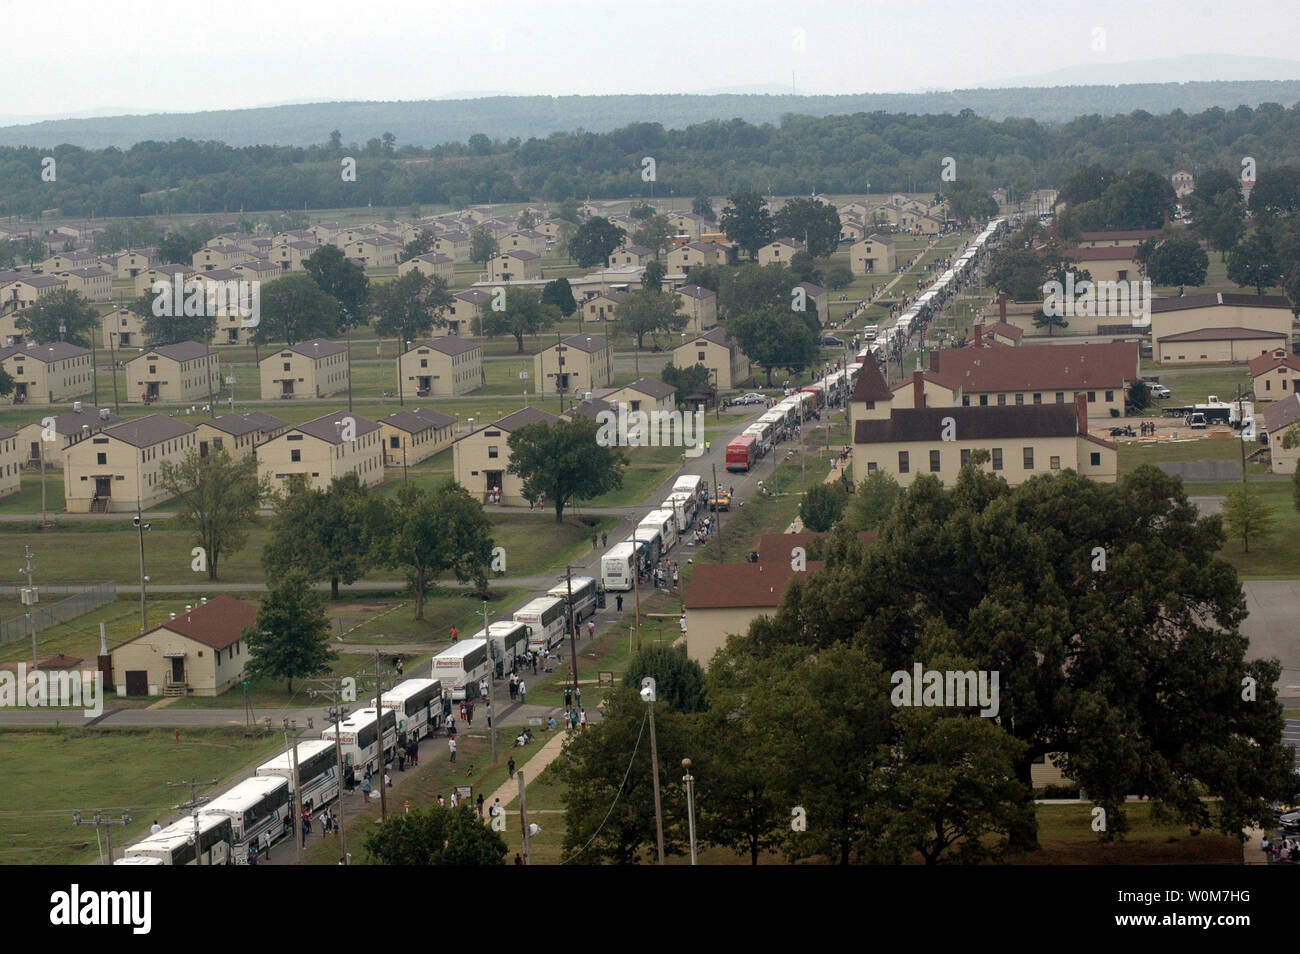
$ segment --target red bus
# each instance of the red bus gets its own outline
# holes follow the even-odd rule
[[[820,384],[814,384],[800,389],[801,393],[807,393],[813,395],[814,400],[813,405],[814,409],[819,409],[825,405],[825,388]]]
[[[726,448],[726,470],[731,471],[748,471],[755,461],[757,447],[754,435],[742,434],[731,441]]]

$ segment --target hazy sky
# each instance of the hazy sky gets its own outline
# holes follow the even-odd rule
[[[1253,0],[1245,5],[1219,0],[1103,0],[968,0],[964,2],[787,2],[714,0],[516,0],[339,2],[138,0],[109,4],[79,0],[0,0],[0,30],[8,38],[0,64],[0,114],[45,115],[109,108],[133,111],[219,109],[295,101],[426,99],[474,91],[565,94],[688,92],[750,86],[790,88],[793,72],[799,93],[881,92],[974,86],[1076,65],[1164,58],[1206,53],[1294,58],[1295,0]]]

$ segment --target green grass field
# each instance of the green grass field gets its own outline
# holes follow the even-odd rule
[[[279,733],[247,735],[242,728],[183,729],[177,742],[171,729],[0,729],[0,744],[6,755],[6,800],[0,812],[0,864],[85,864],[99,857],[95,828],[73,826],[73,812],[79,809],[88,820],[100,809],[119,820],[124,810],[131,812],[131,824],[113,829],[115,856],[122,857],[122,846],[146,833],[156,817],[164,825],[179,814],[172,807],[190,798],[189,787],[169,787],[168,783],[192,779],[225,779],[270,757],[284,745]]]
[[[1172,442],[1144,443],[1122,440],[1118,441],[1118,453],[1119,473],[1121,477],[1145,463],[1153,464],[1201,461],[1241,461],[1241,441],[1234,437],[1224,438],[1206,438]],[[1268,472],[1261,463],[1247,460],[1246,470],[1248,475],[1262,475]],[[1253,451],[1253,445],[1247,448],[1247,456]]]
[[[1236,568],[1242,579],[1292,579],[1300,576],[1300,512],[1296,509],[1293,493],[1293,484],[1289,481],[1257,482],[1252,485],[1268,507],[1273,517],[1271,531],[1263,538],[1251,540],[1248,552],[1239,538],[1228,538],[1219,554]],[[1185,485],[1189,495],[1204,496],[1225,496],[1240,485],[1236,483],[1198,483]]]

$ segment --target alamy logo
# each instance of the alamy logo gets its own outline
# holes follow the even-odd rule
[[[242,328],[256,328],[260,322],[260,280],[211,280],[204,282],[194,279],[184,280],[177,272],[170,283],[160,279],[153,283],[152,288],[155,298],[152,304],[152,312],[157,317],[216,317],[239,316]]]
[[[96,925],[129,925],[137,936],[151,932],[151,892],[147,890],[125,891],[82,891],[75,882],[68,891],[57,891],[51,894],[50,924],[61,926]]]
[[[22,707],[40,708],[49,707],[82,708],[86,718],[98,717],[103,711],[102,675],[99,671],[64,670],[58,671],[36,670],[29,672],[24,663],[19,663],[16,673],[6,670],[0,671],[0,709]]]
[[[1053,280],[1044,284],[1043,313],[1049,317],[1122,317],[1150,319],[1152,293],[1149,279],[1140,282],[1127,280],[1094,282],[1085,279],[1076,284],[1073,272],[1067,272],[1064,283]]]
[[[980,707],[980,715],[989,718],[997,717],[999,710],[999,671],[950,671],[924,670],[922,664],[915,663],[911,674],[904,670],[893,672],[891,679],[894,688],[891,694],[891,702],[897,707],[911,706],[942,707]]]
[[[702,409],[693,413],[680,411],[628,411],[626,405],[620,405],[617,412],[606,410],[596,413],[596,420],[598,425],[597,444],[602,447],[619,446],[635,447],[656,446],[686,448],[685,454],[689,457],[702,456],[704,448],[704,415]]]

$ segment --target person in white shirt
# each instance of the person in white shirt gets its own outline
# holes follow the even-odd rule
[[[162,827],[156,819],[152,825],[150,829],[151,835],[155,835],[162,831]]]
[[[521,679],[518,684],[518,691],[521,704],[526,702],[526,686],[524,680]]]

